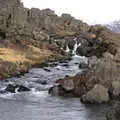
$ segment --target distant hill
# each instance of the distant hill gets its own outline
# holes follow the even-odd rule
[[[120,20],[116,21],[115,21],[107,25],[106,26],[113,31],[119,33],[120,31]]]

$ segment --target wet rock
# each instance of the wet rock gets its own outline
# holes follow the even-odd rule
[[[60,89],[56,89],[59,91],[59,95],[64,96],[80,97],[84,94],[85,94],[87,90],[83,76],[84,76],[84,73],[80,74],[81,75],[77,74],[76,76],[71,77],[69,76],[65,76],[65,78],[56,80],[56,83],[60,85],[59,88]]]
[[[75,89],[74,84],[72,77],[69,77],[67,74],[64,79],[60,79],[56,80],[56,84],[58,85],[55,85],[49,89],[49,94],[54,95],[65,96],[63,97],[75,96],[75,94],[74,87]]]
[[[44,85],[48,84],[46,80],[36,80],[38,81],[34,81],[39,84]]]
[[[110,101],[109,100],[109,98],[108,89],[107,89],[103,86],[99,84],[96,84],[93,89],[89,91],[84,95],[82,97],[81,101],[85,103],[102,103]]]
[[[80,64],[77,62],[73,64],[78,65]]]
[[[5,94],[7,92],[4,90],[0,90],[0,94]]]
[[[14,87],[18,89],[16,90],[19,92],[26,92],[30,91],[30,89],[22,85],[17,85]]]
[[[51,67],[55,67],[59,64],[57,63],[50,63],[49,66]]]
[[[50,95],[57,96],[69,97],[73,97],[74,95],[74,91],[72,90],[67,90],[63,88],[60,84],[56,84],[58,85],[55,85],[48,90],[48,92]]]
[[[106,116],[106,120],[120,120],[120,102],[116,102],[114,106],[107,112]]]
[[[11,84],[9,84],[5,90],[5,91],[9,92],[14,93],[16,92],[16,88],[18,92],[25,92],[30,91],[30,89],[22,85],[15,85],[15,86]]]
[[[15,93],[15,91],[16,87],[10,84],[9,84],[5,90],[5,91],[13,93]]]
[[[47,72],[51,72],[51,70],[46,68],[43,69]]]
[[[54,85],[53,87],[49,88],[48,92],[50,95],[57,96],[59,95],[60,87],[59,85]]]
[[[66,78],[70,76],[69,75],[65,75]]]
[[[84,69],[88,68],[88,64],[84,63],[80,63],[79,66],[80,69]]]
[[[67,63],[61,65],[64,67],[68,67],[70,65]]]

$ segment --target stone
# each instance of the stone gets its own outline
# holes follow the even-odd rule
[[[63,80],[63,83],[62,81],[61,85],[66,91],[70,91],[74,89],[75,87],[74,88],[74,83],[73,79],[72,79],[68,77],[68,80],[67,78]]]
[[[45,68],[43,69],[47,72],[51,72],[51,70],[47,68]]]
[[[70,97],[74,97],[75,95],[74,91],[72,90],[67,90],[62,87],[61,84],[57,84],[55,85],[48,90],[48,93],[53,96],[57,96]]]
[[[99,84],[96,84],[93,89],[92,89],[89,91],[84,95],[83,95],[81,100],[83,101],[81,102],[88,103],[100,103],[98,104],[102,103],[110,101],[109,100],[109,98],[108,89],[103,86]]]
[[[26,92],[30,91],[30,89],[22,85],[17,85],[14,87],[18,89],[16,90],[19,92]]]
[[[45,80],[39,80],[35,81],[35,82],[42,85],[46,85],[47,83],[47,81]]]
[[[9,84],[5,90],[5,91],[13,93],[15,93],[15,86],[14,86],[10,84]]]
[[[59,95],[60,89],[59,91],[60,87],[59,85],[54,85],[53,87],[49,88],[48,93],[53,96],[59,96]]]
[[[30,89],[22,85],[15,85],[15,86],[11,84],[10,83],[7,87],[6,89],[5,87],[5,91],[9,92],[14,93],[16,92],[16,88],[18,92],[26,92],[30,91]]]
[[[84,69],[88,68],[88,64],[84,63],[80,63],[79,66],[80,69]]]

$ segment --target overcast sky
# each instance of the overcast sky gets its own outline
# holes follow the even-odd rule
[[[56,14],[61,15],[63,13],[69,13],[73,16],[86,22],[90,24],[99,23],[101,24],[108,23],[112,21],[117,20],[120,18],[120,0],[20,0],[24,3],[25,7],[30,7],[28,8],[35,7],[42,9],[49,8],[55,11]]]

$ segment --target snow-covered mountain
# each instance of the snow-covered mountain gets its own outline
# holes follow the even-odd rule
[[[116,32],[120,33],[120,20],[116,21],[114,21],[111,23],[106,25],[108,28],[115,32]]]

